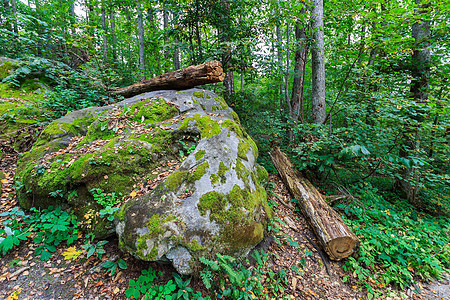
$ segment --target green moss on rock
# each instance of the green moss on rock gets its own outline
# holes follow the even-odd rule
[[[213,120],[208,116],[204,115],[196,114],[190,118],[186,118],[180,126],[180,130],[185,130],[188,128],[189,124],[190,123],[194,122],[201,131],[201,137],[204,138],[208,139],[213,136],[218,134],[222,131],[217,121]]]
[[[220,162],[219,165],[219,170],[218,174],[220,177],[224,176],[227,171],[229,170],[223,162]]]
[[[191,251],[196,252],[206,250],[206,247],[202,246],[196,239],[192,239],[185,247]]]
[[[197,181],[202,177],[205,175],[206,171],[209,167],[209,164],[206,160],[205,162],[198,166],[197,167],[193,173],[189,175],[188,180],[188,182],[193,183]]]
[[[250,146],[245,142],[241,140],[240,139],[238,146],[238,152],[237,154],[239,158],[246,160],[248,160],[247,153],[249,152],[250,148]]]
[[[193,95],[198,98],[204,98],[204,93],[202,92],[194,92]]]
[[[188,171],[176,171],[174,172],[166,178],[165,183],[165,184],[168,189],[173,191],[179,188],[181,185],[186,179],[188,175]]]
[[[145,124],[161,122],[172,118],[179,113],[178,109],[174,106],[169,104],[163,99],[152,99],[148,100],[144,100],[136,103],[132,105],[128,111],[128,114],[133,114],[132,119],[137,122],[141,122],[143,118]]]
[[[201,151],[197,151],[195,154],[195,159],[198,161],[199,160],[205,155],[206,151],[204,150],[199,150]]]

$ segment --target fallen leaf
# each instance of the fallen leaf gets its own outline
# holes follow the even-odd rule
[[[116,294],[120,292],[120,290],[117,286],[113,291],[114,294]]]
[[[82,251],[81,250],[77,250],[76,247],[73,246],[66,249],[62,254],[64,256],[65,260],[69,260],[76,259],[82,254]]]
[[[101,281],[100,281],[96,283],[95,286],[96,287],[102,286],[104,283]]]

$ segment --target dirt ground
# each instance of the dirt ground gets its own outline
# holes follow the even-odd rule
[[[165,284],[171,277],[174,269],[168,265],[140,261],[120,251],[117,245],[117,238],[112,237],[105,246],[106,253],[101,260],[93,256],[76,260],[65,260],[62,254],[68,246],[62,245],[48,262],[41,261],[34,253],[36,246],[30,239],[16,247],[6,255],[0,258],[0,299],[126,299],[124,293],[128,286],[128,281],[139,277],[141,271],[150,267],[163,273],[155,282]],[[342,279],[345,274],[341,262],[331,262],[318,246],[315,238],[306,221],[290,202],[291,198],[278,175],[270,175],[268,196],[271,202],[276,203],[275,209],[276,219],[271,226],[276,229],[272,232],[275,237],[267,240],[264,246],[271,255],[267,267],[276,272],[282,267],[288,276],[283,295],[293,299],[365,299],[364,295],[352,281],[344,283]],[[2,142],[0,146],[4,154],[0,161],[0,170],[7,176],[2,181],[0,204],[0,212],[9,211],[16,206],[13,178],[18,154]],[[431,283],[417,283],[422,293],[416,294],[409,290],[403,292],[408,299],[450,299],[450,279],[448,275],[444,280]],[[120,258],[127,262],[128,268],[117,272],[112,276],[106,269],[99,266],[106,260],[116,261]],[[213,297],[198,279],[193,279],[191,285],[196,290]],[[387,291],[386,299],[400,299],[399,292]],[[75,245],[79,250],[83,242],[80,238]]]

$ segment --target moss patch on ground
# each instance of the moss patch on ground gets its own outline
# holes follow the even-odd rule
[[[9,76],[10,76],[13,71],[18,68],[18,65],[13,63],[9,61],[5,61],[1,66],[0,64],[0,81]]]

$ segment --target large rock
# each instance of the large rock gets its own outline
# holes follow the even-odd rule
[[[50,124],[43,132],[31,151],[25,154],[19,162],[15,178],[24,185],[18,192],[19,203],[25,208],[64,204],[72,207],[86,228],[93,230],[97,236],[104,236],[111,232],[112,224],[97,215],[102,206],[94,201],[92,189],[97,188],[107,193],[120,193],[126,196],[120,211],[116,215],[115,228],[118,235],[120,248],[143,260],[171,261],[181,274],[195,274],[199,256],[213,256],[218,252],[240,257],[245,256],[264,236],[266,222],[271,213],[266,201],[266,194],[262,185],[267,179],[267,172],[256,164],[257,146],[241,127],[237,116],[220,97],[211,92],[198,89],[182,91],[164,91],[147,93],[122,101],[116,105],[73,112]],[[136,193],[141,196],[133,198],[127,195]]]

